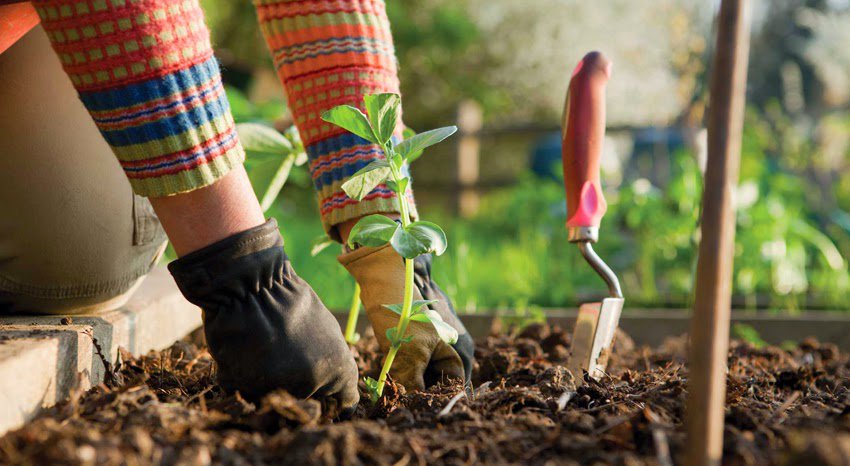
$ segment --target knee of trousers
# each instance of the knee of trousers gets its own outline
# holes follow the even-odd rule
[[[38,26],[0,56],[0,313],[20,312],[73,314],[120,304],[120,298],[135,286],[156,262],[164,249],[165,235],[147,199],[134,195],[120,166],[86,111],[51,48],[43,30]]]

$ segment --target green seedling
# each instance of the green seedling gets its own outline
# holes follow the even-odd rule
[[[361,336],[356,331],[356,327],[359,315],[361,305],[360,296],[360,288],[359,284],[355,282],[355,287],[349,311],[344,336],[346,341],[352,345],[358,342]],[[311,246],[311,255],[315,257],[317,255],[335,242],[325,234],[321,236],[313,239]]]
[[[307,156],[297,130],[293,125],[282,134],[271,127],[257,123],[241,123],[236,125],[238,135],[246,154],[246,170],[260,202],[263,213],[270,209],[290,175],[293,166],[300,166],[306,164]]]
[[[430,252],[439,256],[447,249],[446,233],[435,223],[424,221],[411,221],[410,208],[406,194],[411,179],[404,174],[406,165],[421,155],[423,150],[446,139],[458,130],[454,126],[435,129],[411,136],[396,144],[391,140],[400,116],[400,97],[393,93],[364,96],[366,114],[354,107],[346,105],[336,107],[324,113],[322,119],[380,146],[385,158],[374,161],[353,175],[342,187],[348,196],[359,201],[382,183],[395,193],[401,220],[400,224],[386,216],[377,214],[364,217],[351,230],[348,241],[351,248],[358,244],[363,246],[378,247],[389,243],[404,260],[405,272],[403,303],[383,305],[400,316],[396,327],[388,329],[386,336],[391,344],[377,381],[367,377],[365,381],[373,402],[381,397],[389,371],[401,345],[411,341],[412,336],[405,336],[410,321],[430,322],[442,340],[452,345],[458,339],[457,331],[442,320],[438,313],[426,307],[436,301],[413,300],[414,258]]]

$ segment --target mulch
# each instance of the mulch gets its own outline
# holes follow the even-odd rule
[[[369,403],[366,393],[352,419],[335,422],[323,416],[322,405],[314,400],[299,400],[280,390],[254,403],[220,389],[214,383],[215,365],[204,347],[184,340],[163,351],[136,358],[125,354],[108,383],[75,395],[23,427],[0,438],[0,464],[206,465],[321,464],[333,465],[520,464],[662,465],[681,464],[684,441],[683,418],[687,392],[686,338],[672,338],[659,348],[637,347],[621,334],[606,377],[598,382],[588,379],[577,388],[573,376],[562,367],[569,352],[569,332],[536,324],[511,333],[491,336],[477,346],[473,393],[466,393],[458,382],[446,381],[424,392],[408,393],[392,383],[376,406]],[[757,348],[743,342],[733,342],[729,351],[724,465],[850,465],[850,356],[831,345],[808,340],[784,349],[772,346]],[[379,361],[375,339],[366,337],[353,348],[364,375],[376,372]]]

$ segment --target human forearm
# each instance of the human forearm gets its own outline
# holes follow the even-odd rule
[[[182,256],[188,253],[264,223],[264,217],[243,167],[239,165],[217,182],[209,186],[178,195],[163,197],[151,197],[150,201],[158,216],[178,256]]]

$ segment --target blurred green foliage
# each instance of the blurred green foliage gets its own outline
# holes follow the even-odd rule
[[[750,71],[753,108],[747,113],[739,189],[734,286],[736,306],[786,309],[847,308],[850,215],[850,170],[850,117],[845,106],[830,107],[824,96],[825,78],[846,73],[817,73],[814,57],[835,56],[812,47],[836,42],[833,37],[802,21],[802,13],[833,10],[820,0],[785,0],[773,3],[755,39]],[[531,174],[522,176],[516,186],[491,192],[483,199],[479,216],[466,220],[436,215],[447,231],[450,246],[445,259],[435,262],[435,276],[462,309],[497,308],[535,309],[539,306],[570,306],[600,296],[606,287],[566,240],[563,192],[561,184],[535,179]],[[510,98],[510,82],[487,76],[500,65],[490,49],[506,48],[502,37],[486,33],[486,12],[473,0],[387,0],[387,8],[399,60],[406,123],[417,129],[451,122],[458,102],[468,98],[482,103],[486,114],[521,114],[524,107]],[[697,249],[702,177],[694,154],[679,152],[673,156],[670,176],[664,186],[653,186],[647,179],[632,179],[606,193],[609,204],[597,250],[620,276],[629,306],[690,306]],[[322,232],[308,174],[300,167],[269,214],[279,219],[293,263],[331,308],[347,308],[354,284],[335,259],[336,247],[311,258],[310,241]],[[272,66],[250,2],[202,1],[225,72]],[[239,90],[227,89],[236,121],[279,121],[286,108],[281,100],[253,104]],[[698,83],[686,86],[695,102],[705,98],[705,87]],[[703,63],[710,57],[710,48],[690,58]],[[609,47],[627,42],[612,35]],[[694,112],[693,124],[700,125],[702,112]],[[688,79],[703,80],[707,77],[701,72]],[[249,171],[258,169],[248,160]],[[243,89],[245,82],[231,81]]]
[[[604,283],[583,260],[575,246],[567,243],[565,227],[566,213],[562,184],[527,174],[513,187],[491,193],[483,198],[480,213],[470,220],[436,216],[447,228],[449,251],[434,265],[434,276],[461,309],[532,309],[536,307],[566,307],[604,295]],[[763,307],[793,311],[811,308],[847,308],[844,299],[850,290],[847,259],[848,231],[845,226],[838,233],[842,240],[826,233],[822,220],[806,201],[807,183],[769,155],[778,136],[769,124],[752,112],[748,115],[744,141],[738,207],[734,281],[736,307]],[[615,192],[606,193],[610,207],[601,227],[601,238],[596,249],[620,276],[630,307],[678,307],[691,305],[699,228],[698,222],[703,179],[694,155],[684,151],[673,155],[673,170],[667,187],[652,186],[646,179],[632,180]],[[288,248],[298,269],[330,307],[345,308],[352,290],[350,280],[328,252],[312,259],[308,241],[322,231],[316,215],[301,203],[301,211],[293,218],[279,211]]]

